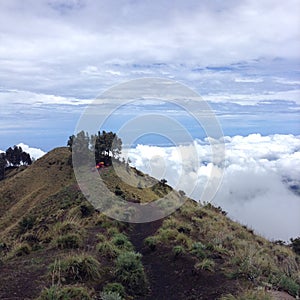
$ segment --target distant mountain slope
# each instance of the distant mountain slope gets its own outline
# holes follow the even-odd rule
[[[24,214],[28,213],[38,203],[42,200],[58,192],[58,191],[72,182],[74,183],[74,178],[71,166],[68,164],[70,153],[67,148],[57,148],[36,161],[35,163],[16,175],[0,182],[0,199],[1,203],[0,210],[0,223],[1,235],[5,235],[10,228],[16,224]]]
[[[0,182],[0,299],[102,299],[114,295],[115,299],[119,299],[117,293],[125,299],[166,299],[170,300],[215,299],[273,299],[290,299],[291,295],[299,294],[300,259],[289,247],[276,244],[254,234],[251,230],[229,219],[224,211],[209,204],[202,206],[190,199],[179,209],[169,217],[149,223],[139,224],[129,224],[110,219],[95,209],[83,196],[75,180],[71,164],[71,152],[66,148],[56,148],[27,168],[17,170],[8,178]],[[108,188],[130,201],[149,202],[165,195],[173,189],[134,169],[119,163],[117,172],[110,166],[100,173]],[[125,171],[130,183],[124,183],[116,173]],[[152,182],[156,188],[142,188],[146,182]],[[276,291],[277,289],[287,291],[290,295]],[[133,182],[140,187],[133,187],[130,182]]]

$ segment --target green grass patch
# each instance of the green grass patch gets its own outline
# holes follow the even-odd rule
[[[50,271],[53,279],[58,283],[63,282],[70,283],[79,281],[80,282],[91,280],[96,280],[101,278],[101,266],[99,262],[93,257],[89,255],[85,254],[80,254],[76,255],[71,255],[50,265]]]

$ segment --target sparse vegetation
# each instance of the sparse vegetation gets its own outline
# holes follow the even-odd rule
[[[105,292],[105,291],[100,294],[101,300],[123,300],[123,298],[116,292],[111,292],[113,291]]]
[[[11,256],[18,256],[16,257],[27,255],[31,252],[32,249],[28,243],[24,242],[20,243],[17,243],[14,247],[11,253]]]
[[[113,244],[109,241],[102,241],[104,242],[99,242],[96,247],[97,250],[101,256],[106,257],[110,259],[113,259],[117,257],[120,252],[118,248]]]
[[[83,238],[79,234],[75,234],[69,233],[68,234],[62,235],[58,237],[54,240],[54,244],[55,244],[57,248],[62,249],[74,249],[82,247],[83,243]]]
[[[21,221],[20,221],[18,225],[19,225],[19,233],[22,234],[26,232],[28,230],[32,229],[35,223],[36,219],[36,217],[32,215],[28,215],[28,216],[23,217]]]
[[[149,247],[150,250],[154,251],[156,248],[158,242],[156,237],[150,236],[151,237],[147,237],[144,241],[144,244],[148,247]]]
[[[291,278],[285,275],[281,275],[279,279],[278,285],[284,290],[288,291],[292,296],[296,296],[295,297],[300,295],[300,285],[297,283]]]
[[[127,289],[129,293],[143,294],[146,291],[148,284],[145,272],[144,273],[144,268],[141,261],[141,256],[139,253],[131,252],[123,252],[117,257],[116,264],[115,274],[118,281],[122,283]]]
[[[264,291],[260,290],[249,290],[251,291],[247,291],[237,296],[229,295],[224,296],[219,299],[221,300],[271,300],[274,298]]]
[[[287,292],[295,297],[299,294],[299,271],[298,238],[291,241],[290,246],[280,242],[271,242],[257,235],[247,227],[230,220],[221,208],[206,204],[201,206],[188,198],[184,205],[169,217],[146,225],[132,225],[111,219],[93,208],[84,197],[75,181],[69,161],[71,152],[65,148],[59,148],[46,155],[24,171],[18,173],[0,182],[0,263],[5,272],[0,273],[0,298],[9,299],[11,289],[19,298],[34,299],[101,299],[136,299],[138,295],[147,293],[157,299],[165,297],[164,286],[174,287],[174,275],[180,283],[173,289],[180,300],[188,294],[195,298],[201,293],[205,296],[207,290],[215,291],[216,298],[228,293],[225,299],[270,299],[268,294],[255,289],[261,286]],[[172,188],[125,164],[118,162],[121,171],[132,179],[132,185],[124,183],[117,175],[113,168],[109,166],[99,173],[113,194],[118,187],[126,199],[138,203],[150,202],[166,195]],[[252,290],[243,292],[243,287],[251,286]],[[134,211],[128,210],[129,214],[139,213],[138,209]],[[178,199],[185,196],[181,193],[177,193]],[[40,286],[47,287],[41,293]],[[138,188],[139,181],[144,189]],[[145,274],[150,274],[148,282]],[[241,294],[235,295],[240,288]],[[167,201],[161,205],[170,205]]]
[[[63,286],[65,287],[59,286],[54,285],[49,288],[45,288],[41,293],[41,294],[37,300],[92,300],[91,294],[87,289],[83,287],[71,286]]]
[[[125,289],[123,285],[119,283],[109,283],[103,287],[103,292],[108,293],[115,293],[124,298],[126,294],[125,291]]]
[[[118,233],[113,237],[111,241],[113,245],[115,245],[118,249],[127,251],[131,251],[133,250],[133,246],[129,240],[128,240],[127,236],[121,233]]]
[[[206,249],[205,245],[204,245],[200,242],[196,242],[192,244],[190,251],[190,253],[194,255],[199,259],[204,259],[206,256],[205,249]]]
[[[194,267],[196,271],[202,270],[206,270],[212,272],[214,272],[215,262],[213,260],[206,258],[203,259],[203,260],[197,263],[196,263]]]
[[[57,261],[53,264],[50,267],[51,274],[55,277],[54,278],[58,283],[63,282],[70,283],[79,281],[80,282],[88,280],[98,280],[101,276],[101,265],[96,259],[89,255],[83,254],[79,254],[77,255],[71,255],[63,259]]]
[[[300,255],[300,237],[296,238],[295,239],[291,238],[291,244],[292,248],[296,254]]]
[[[185,253],[185,250],[183,246],[179,245],[175,246],[174,246],[172,250],[173,253],[175,258]]]

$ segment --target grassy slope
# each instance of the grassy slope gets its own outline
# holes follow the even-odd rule
[[[114,236],[120,231],[129,237],[131,246],[143,255],[142,259],[149,282],[149,289],[142,295],[137,295],[138,291],[127,290],[127,298],[140,299],[216,299],[227,293],[236,293],[240,290],[257,286],[273,287],[287,290],[292,294],[297,293],[299,276],[299,258],[289,248],[276,245],[254,234],[249,230],[227,218],[221,211],[211,206],[201,207],[189,199],[184,206],[169,218],[151,223],[132,225],[111,220],[94,210],[84,198],[78,188],[69,164],[70,154],[66,148],[59,148],[52,151],[26,169],[0,182],[0,261],[0,299],[35,299],[44,287],[59,283],[66,285],[79,285],[87,288],[92,297],[98,296],[106,283],[116,281],[115,268],[115,259],[120,253],[128,250],[115,245]],[[114,192],[117,186],[123,191],[125,199],[134,199],[144,203],[155,200],[172,190],[169,186],[164,187],[157,183],[154,188],[140,189],[124,183],[111,167],[101,171],[101,175],[109,189]],[[94,257],[101,265],[101,275],[97,278],[70,278],[60,270],[59,277],[55,270],[49,271],[49,266],[55,262],[63,263],[67,257],[79,255]],[[155,180],[145,175],[140,179],[140,171],[119,166],[118,172],[125,173],[130,182],[143,185],[151,183]]]
[[[73,173],[71,167],[67,164],[69,156],[68,150],[65,148],[58,148],[46,155],[25,170],[5,180],[0,182],[0,199],[1,203],[0,212],[0,237],[6,235],[20,220],[24,214],[27,214],[34,208],[44,199],[56,193],[65,186],[74,181]]]

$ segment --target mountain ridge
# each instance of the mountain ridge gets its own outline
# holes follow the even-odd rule
[[[285,290],[295,297],[299,292],[299,257],[288,247],[275,244],[255,234],[248,228],[230,220],[222,209],[209,204],[202,206],[190,199],[179,209],[168,217],[154,222],[142,224],[131,224],[110,219],[94,208],[83,196],[74,177],[71,162],[71,153],[65,146],[51,151],[23,170],[0,182],[0,283],[0,299],[48,299],[53,291],[59,299],[59,293],[65,293],[66,299],[103,299],[101,295],[113,283],[121,284],[125,290],[121,297],[127,299],[272,299],[276,289]],[[148,189],[143,194],[143,189],[130,187],[121,181],[112,167],[106,167],[105,180],[111,191],[121,191],[126,199],[147,203],[154,195],[161,196],[167,194],[172,188],[158,183],[154,190]],[[126,280],[120,276],[118,266],[119,261],[133,256],[132,251],[143,254],[141,258],[135,258],[142,264],[136,270],[139,274],[139,286],[132,283],[131,273],[126,275]],[[68,269],[64,270],[64,266],[76,257],[81,263],[93,260],[93,265],[102,265],[93,278],[81,274],[79,278]],[[137,172],[148,178],[138,170],[131,168],[129,174],[136,180]],[[287,294],[280,294],[280,299],[289,299]],[[238,298],[240,293],[245,294],[249,298]],[[60,265],[59,272],[55,268],[56,263]]]

